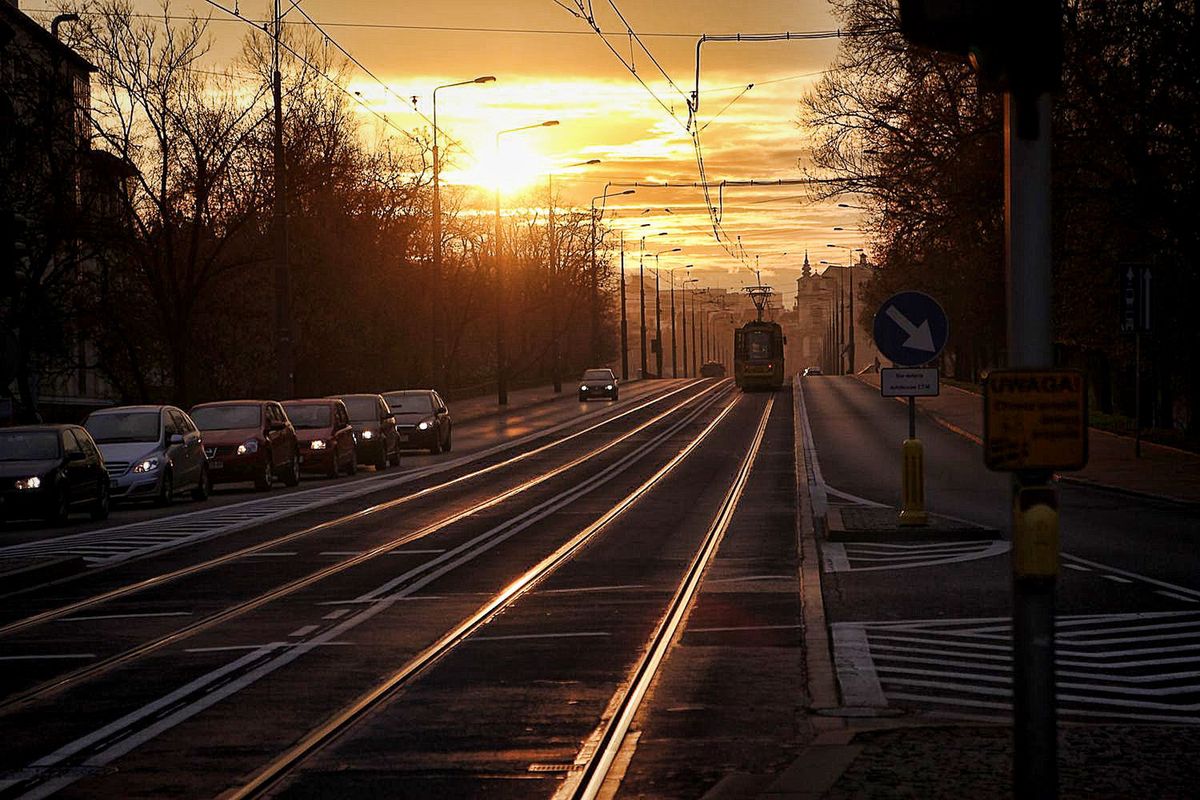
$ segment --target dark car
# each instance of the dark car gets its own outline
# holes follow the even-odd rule
[[[300,466],[303,471],[321,473],[332,478],[338,477],[343,471],[348,475],[353,475],[357,470],[357,459],[355,438],[345,404],[341,400],[324,398],[289,401],[283,403],[283,408],[294,427],[300,448]]]
[[[378,470],[384,470],[389,464],[397,466],[400,462],[400,449],[394,417],[381,395],[364,393],[343,395],[336,397],[345,403],[357,441],[357,455],[359,463],[373,465]]]
[[[109,480],[101,453],[92,438],[84,428],[72,425],[41,425],[16,427],[0,430],[0,517],[7,519],[39,517],[53,524],[63,524],[74,509],[86,509],[94,520],[104,520],[109,514]]]
[[[436,391],[428,389],[414,389],[386,393],[382,396],[393,414],[401,448],[409,449],[427,449],[433,454],[450,451],[452,447],[452,419],[446,404]]]
[[[724,378],[726,375],[726,370],[723,364],[719,362],[710,361],[702,364],[700,370],[701,377],[712,378]]]
[[[113,500],[151,500],[160,505],[168,505],[178,491],[190,489],[194,499],[201,501],[208,497],[210,488],[208,466],[201,435],[187,414],[174,406],[149,405],[115,407],[92,412],[83,424],[101,450],[110,480],[110,494]]]
[[[619,399],[619,391],[618,382],[612,370],[607,368],[587,369],[582,376],[579,391],[579,398],[581,402],[596,398],[609,398],[613,400]]]
[[[281,405],[275,401],[241,400],[200,404],[191,409],[190,416],[203,435],[211,482],[215,484],[252,480],[258,490],[268,490],[277,476],[289,487],[299,483],[299,451],[296,433]]]

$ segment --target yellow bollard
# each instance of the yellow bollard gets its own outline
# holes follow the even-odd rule
[[[1059,519],[1057,491],[1052,485],[1018,488],[1014,498],[1013,533],[1013,557],[1012,562],[1015,576],[1025,578],[1055,578],[1059,571]]]
[[[921,526],[929,524],[924,504],[923,445],[919,439],[911,438],[904,441],[902,447],[903,458],[902,471],[902,492],[903,506],[899,520],[901,526]]]

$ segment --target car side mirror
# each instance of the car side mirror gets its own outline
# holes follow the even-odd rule
[[[395,414],[390,412],[384,415],[383,414],[383,419],[386,420],[394,420],[395,418]]]
[[[440,415],[448,413],[448,409],[446,407],[442,406],[437,409],[436,414]]]
[[[184,436],[178,433],[170,435],[168,439],[169,444],[182,444],[184,441]]]

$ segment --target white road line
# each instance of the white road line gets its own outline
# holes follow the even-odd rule
[[[570,632],[564,633],[525,634],[492,636],[472,636],[465,640],[466,642],[501,641],[568,638],[585,637],[606,637],[611,636],[611,632]]]
[[[310,624],[297,629],[289,634],[289,638],[305,637],[317,630],[320,626],[316,624]]]
[[[1110,574],[1105,574],[1100,576],[1111,581],[1120,583],[1125,584],[1132,584],[1133,581],[1122,577]]]
[[[1084,566],[1076,564],[1070,563],[1064,563],[1063,566],[1069,569],[1084,572],[1092,572],[1091,568]]]
[[[1146,582],[1164,589],[1200,599],[1200,591],[1162,581],[1137,573],[1124,570],[1072,555],[1063,552],[1062,559],[1086,565],[1102,571],[1120,575],[1138,581]]]
[[[321,618],[325,620],[335,620],[340,618],[349,612],[350,609],[343,608],[333,611]]]
[[[65,654],[35,654],[8,656],[0,656],[0,661],[50,660],[85,659],[91,659],[96,658],[96,655],[91,653],[67,653]]]
[[[75,616],[58,618],[55,622],[67,622],[120,619],[143,618],[173,617],[182,616],[191,616],[193,612],[151,612],[149,613],[133,613],[101,615]]]
[[[390,551],[389,551],[388,555],[401,555],[424,554],[441,554],[447,551],[445,548],[439,549],[407,549],[402,548]]]
[[[781,575],[759,575],[740,577],[727,578],[716,580],[707,581],[709,585],[716,584],[759,581],[778,580],[794,580],[796,576],[793,574],[783,574]]]
[[[862,626],[849,623],[835,623],[833,627],[834,655],[837,674],[845,705],[852,707],[883,708],[888,704],[880,683],[871,654],[866,632]]]
[[[826,485],[825,490],[829,495],[861,505],[878,508],[891,508],[888,505],[864,498],[842,491]]]
[[[643,584],[625,584],[623,585],[611,585],[588,587],[565,588],[540,590],[539,594],[558,594],[581,593],[612,591],[621,590],[651,588],[647,585]]]
[[[293,648],[315,646],[352,646],[353,642],[329,641],[315,644],[307,642],[291,643],[274,643],[266,645],[260,644],[223,646],[189,648],[184,650],[185,653],[211,653],[256,650],[260,650],[265,647],[273,647],[279,650],[283,650],[287,648]]]
[[[1200,602],[1197,598],[1163,590],[1156,590],[1156,593],[1162,596],[1190,603],[1195,603]]]
[[[798,624],[783,624],[777,625],[737,626],[720,627],[688,628],[686,633],[705,633],[728,632],[770,630],[787,630],[802,629],[804,625]]]
[[[322,551],[318,554],[321,556],[353,556],[362,555],[365,551]]]
[[[257,552],[248,554],[244,557],[250,558],[255,557],[293,557],[298,555],[298,553],[294,551],[290,551],[286,552]]]

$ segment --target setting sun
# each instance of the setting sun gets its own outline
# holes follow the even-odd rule
[[[540,151],[536,129],[500,137],[500,148],[497,154],[494,140],[472,149],[478,160],[462,159],[466,162],[462,169],[445,171],[444,178],[449,183],[473,186],[490,191],[499,187],[502,193],[509,194],[524,191],[545,180],[547,174],[552,168],[552,162]]]

